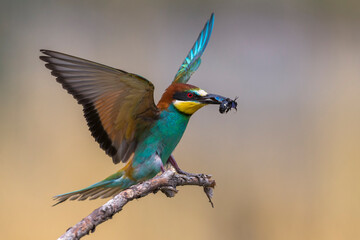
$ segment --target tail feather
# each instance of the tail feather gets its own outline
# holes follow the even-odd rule
[[[91,197],[88,199],[92,200],[96,199],[102,196],[103,196],[110,191],[114,189],[112,188],[101,188],[103,189],[99,189],[99,191],[95,192],[88,196]]]
[[[100,193],[100,194],[105,190],[107,189],[102,187],[96,187],[98,188],[91,189],[86,192],[84,192],[79,200],[85,200],[89,198],[90,198],[90,200],[98,198],[95,196]]]
[[[84,198],[85,198],[84,200],[88,198],[90,199],[88,200],[93,200],[98,198],[99,197],[98,194],[102,195],[101,194],[107,189],[105,188],[95,188],[97,189],[93,189],[93,191],[89,191],[88,193],[84,194]]]
[[[67,200],[77,200],[82,201],[88,199],[90,196],[91,198],[89,199],[95,199],[98,197],[94,198],[94,195],[105,190],[109,189],[108,187],[107,189],[101,186],[96,186],[94,187],[90,186],[87,188],[76,191],[55,196],[52,198],[58,202],[53,205],[54,206],[55,206]],[[105,182],[104,186],[106,184]]]
[[[113,189],[109,189],[106,193],[105,191],[103,194],[97,196],[97,197],[106,198],[116,195],[114,194],[119,190],[116,188],[111,188]]]
[[[128,178],[124,175],[125,171],[121,170],[102,181],[94,184],[86,188],[79,190],[59,195],[53,197],[57,202],[52,206],[55,206],[67,200],[77,200],[82,201],[88,199],[92,200],[99,198],[105,198],[113,196],[117,194],[123,190],[136,183],[135,181]]]

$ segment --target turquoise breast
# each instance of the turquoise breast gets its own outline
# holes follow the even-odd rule
[[[159,155],[163,164],[165,165],[168,159],[182,137],[191,116],[179,112],[171,103],[169,108],[161,112],[159,119],[156,122],[147,132],[139,142],[133,160],[133,167],[140,171],[135,173],[139,177],[146,178],[155,176],[160,170],[154,156]]]

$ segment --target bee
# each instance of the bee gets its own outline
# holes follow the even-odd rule
[[[221,114],[226,113],[232,109],[233,107],[236,111],[237,109],[237,103],[236,101],[238,97],[237,97],[233,100],[232,100],[229,98],[228,98],[221,102],[220,106],[219,107],[219,111]]]

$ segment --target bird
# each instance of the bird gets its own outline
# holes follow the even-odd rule
[[[232,101],[228,98],[214,94],[210,94],[198,87],[186,83],[200,65],[202,55],[208,44],[214,26],[214,13],[212,13],[199,35],[196,41],[178,70],[171,84],[164,92],[159,102],[155,105],[153,96],[154,86],[151,82],[139,75],[73,56],[55,51],[42,49],[40,59],[46,62],[45,66],[50,69],[51,73],[67,92],[72,95],[83,108],[84,115],[91,133],[100,146],[115,164],[122,162],[126,165],[118,171],[103,180],[83,189],[55,196],[56,205],[67,200],[79,200],[105,198],[113,196],[133,185],[152,178],[164,170],[165,164],[171,164],[178,173],[189,174],[180,169],[172,153],[182,137],[191,116],[202,107],[211,104],[220,104]],[[234,101],[230,104],[234,109]]]

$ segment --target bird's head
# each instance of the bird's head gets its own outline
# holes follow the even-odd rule
[[[172,83],[167,89],[164,93],[157,106],[163,110],[167,109],[171,104],[179,111],[190,116],[202,107],[209,104],[220,104],[228,98],[213,94],[209,94],[205,91],[195,86],[189,84],[179,83]]]

